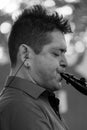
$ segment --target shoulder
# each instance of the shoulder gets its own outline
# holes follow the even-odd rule
[[[32,97],[33,96],[28,95],[25,93],[23,93],[19,91],[15,91],[15,89],[13,92],[13,89],[9,89],[9,91],[5,91],[0,98],[0,111],[7,112],[9,114],[8,112],[10,112],[10,114],[15,115],[13,114],[19,112],[19,114],[22,114],[24,110],[25,112],[25,113],[28,117],[28,114],[34,113],[39,114],[41,111],[42,113],[40,105],[41,106],[42,104],[39,100]]]
[[[32,129],[30,130],[36,129],[49,130],[47,129],[51,127],[50,124],[50,123],[46,116],[44,112],[44,108],[42,107],[43,101],[40,99],[35,99],[28,95],[24,96],[20,96],[11,92],[11,94],[8,94],[3,97],[3,99],[5,106],[4,104],[4,109],[2,109],[4,116],[3,118],[9,122],[11,124],[12,128],[12,129],[17,130],[22,129],[20,130],[28,129]],[[7,96],[8,95],[10,96]]]
[[[50,122],[49,122],[44,113],[41,109],[39,105],[35,102],[35,103],[31,101],[32,102],[23,101],[23,102],[16,101],[8,105],[7,111],[4,112],[7,113],[7,117],[9,117],[9,121],[12,127],[12,129],[15,128],[15,130],[22,129],[20,130],[24,129],[22,130],[26,129],[30,129],[32,130],[37,129],[48,130],[48,128],[52,127],[50,126]]]

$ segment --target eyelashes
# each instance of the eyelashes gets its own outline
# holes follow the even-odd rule
[[[53,53],[52,52],[53,56],[58,57],[60,55],[57,53]]]
[[[58,51],[60,52],[52,52],[52,54],[54,57],[58,57],[64,55],[66,53],[64,52]]]

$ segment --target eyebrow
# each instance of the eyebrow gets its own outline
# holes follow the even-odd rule
[[[67,51],[66,48],[52,48],[52,50],[60,51],[65,53]]]

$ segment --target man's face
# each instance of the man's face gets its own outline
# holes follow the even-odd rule
[[[65,41],[64,37],[62,33],[58,31],[55,31],[48,35],[51,37],[52,41],[50,44],[44,46],[40,54],[36,55],[35,54],[32,62],[31,71],[32,72],[30,72],[32,76],[32,77],[37,83],[43,87],[44,87],[53,91],[58,90],[62,87],[59,84],[61,80],[61,77],[59,73],[65,71],[66,65],[67,65],[65,57],[66,47]],[[58,69],[58,73],[57,71]]]

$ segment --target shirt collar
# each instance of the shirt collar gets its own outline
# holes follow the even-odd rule
[[[35,84],[32,82],[25,79],[23,79],[19,77],[9,76],[6,82],[5,86],[8,87],[19,89],[23,91],[31,96],[35,98],[38,98],[45,90],[46,89],[39,86],[40,85]]]

